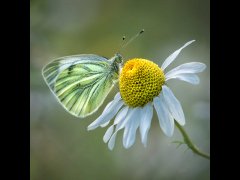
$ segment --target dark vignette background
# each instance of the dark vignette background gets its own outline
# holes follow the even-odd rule
[[[150,59],[160,65],[167,56],[189,40],[196,39],[196,42],[184,50],[170,68],[189,61],[200,61],[207,64],[207,68],[200,76],[201,81],[199,86],[193,86],[183,82],[173,81],[169,83],[175,94],[182,103],[187,122],[185,127],[196,144],[205,151],[210,152],[210,119],[209,115],[210,89],[210,81],[209,77],[210,67],[210,52],[209,48],[210,34],[210,18],[209,1],[205,0],[138,1],[82,0],[30,0],[31,55],[30,68],[30,104],[31,152],[30,156],[31,180],[40,180],[97,179],[145,179],[210,179],[210,170],[209,161],[195,155],[183,146],[177,149],[172,141],[182,139],[176,128],[173,138],[166,138],[161,131],[155,113],[149,135],[147,148],[143,147],[138,136],[133,147],[126,151],[122,146],[122,136],[120,132],[113,152],[108,150],[102,139],[106,129],[99,129],[88,132],[85,127],[100,115],[105,104],[111,100],[117,90],[115,89],[110,93],[104,104],[97,113],[83,120],[71,116],[59,105],[45,84],[41,75],[41,67],[54,58],[67,55],[86,53],[92,53],[109,57],[117,51],[123,35],[131,36],[143,28],[147,32],[121,52],[125,59],[139,57]]]

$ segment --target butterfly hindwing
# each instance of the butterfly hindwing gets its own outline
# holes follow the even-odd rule
[[[43,70],[43,75],[48,85],[59,101],[67,111],[74,115],[78,117],[84,117],[91,114],[96,111],[103,102],[109,92],[112,88],[114,84],[118,77],[118,72],[113,71],[109,62],[106,58],[100,56],[94,55],[78,55],[74,56],[70,56],[61,58],[54,61],[46,66]]]

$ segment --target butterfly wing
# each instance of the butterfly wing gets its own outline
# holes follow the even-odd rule
[[[81,54],[83,55],[68,56],[57,59],[50,63],[46,65],[43,69],[43,75],[46,82],[51,90],[65,109],[73,115],[79,117],[85,117],[91,114],[97,110],[103,102],[117,80],[118,78],[118,72],[114,71],[110,63],[106,58],[97,55]]]

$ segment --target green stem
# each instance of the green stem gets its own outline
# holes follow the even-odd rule
[[[189,148],[196,154],[205,158],[210,159],[210,155],[203,152],[198,149],[199,148],[195,146],[192,142],[188,135],[181,125],[177,122],[175,120],[175,123],[177,127],[181,133],[184,139],[184,141]]]

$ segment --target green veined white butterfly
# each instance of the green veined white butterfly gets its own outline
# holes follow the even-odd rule
[[[82,118],[90,115],[96,111],[102,104],[104,100],[114,85],[118,80],[119,75],[119,71],[122,65],[123,61],[122,56],[117,52],[112,58],[108,59],[104,57],[92,54],[84,54],[62,57],[54,60],[45,66],[42,71],[42,74],[46,82],[50,89],[63,107],[69,112],[73,115]],[[131,42],[138,36],[144,32],[144,29],[139,32],[139,33],[132,37],[129,41],[122,45],[122,48],[127,46]],[[126,38],[124,36],[123,40]]]
[[[44,67],[42,71],[43,76],[47,84],[62,106],[69,112],[73,115],[82,118],[92,114],[99,108],[110,91],[114,85],[118,80],[119,70],[122,63],[122,56],[117,53],[112,58],[108,59],[107,58],[92,54],[84,54],[62,57],[55,60],[51,62]]]

